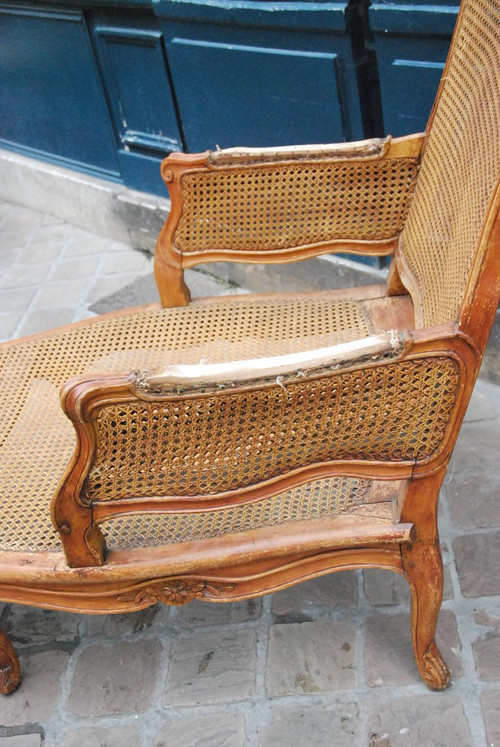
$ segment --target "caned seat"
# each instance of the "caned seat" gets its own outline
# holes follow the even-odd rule
[[[184,604],[195,598],[218,602],[249,598],[345,568],[386,568],[405,575],[412,593],[411,624],[415,659],[424,682],[434,690],[446,687],[450,676],[434,640],[443,589],[443,568],[436,520],[439,492],[482,359],[500,295],[500,0],[464,0],[438,94],[425,134],[336,145],[227,150],[191,155],[172,153],[161,166],[171,199],[171,213],[160,235],[155,256],[155,270],[161,305],[128,310],[0,346],[0,599],[63,610],[102,612],[136,611],[155,603]],[[191,302],[183,269],[207,262],[280,263],[306,259],[329,251],[392,257],[386,286],[320,293],[255,295]],[[0,692],[11,692],[20,681],[19,661],[10,641],[0,630]]]

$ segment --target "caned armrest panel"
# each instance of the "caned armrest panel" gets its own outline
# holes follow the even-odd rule
[[[392,254],[404,223],[418,173],[421,136],[395,140],[371,141],[333,146],[252,150],[239,149],[189,156],[174,154],[164,161],[162,169],[172,200],[172,211],[158,244],[158,265],[188,267],[200,262],[226,260],[257,262],[284,262],[332,251],[350,251],[358,253]]]
[[[360,460],[410,463],[430,457],[440,447],[456,400],[459,381],[458,365],[450,358],[437,357],[378,365],[332,375],[328,372],[287,382],[277,381],[225,390],[190,393],[143,400],[124,393],[120,401],[101,404],[92,410],[90,425],[96,445],[96,454],[83,488],[84,500],[95,502],[159,496],[212,496],[241,489],[313,465],[340,460]]]
[[[62,406],[75,424],[78,440],[75,455],[52,503],[54,524],[60,529],[70,565],[93,564],[92,557],[102,563],[102,538],[97,525],[102,520],[127,513],[215,510],[255,502],[313,479],[342,474],[407,478],[420,465],[427,469],[447,458],[447,440],[460,403],[461,365],[457,357],[439,351],[439,337],[429,343],[429,354],[411,353],[411,338],[403,334],[404,347],[389,345],[389,350],[341,366],[337,363],[311,371],[299,371],[269,379],[221,383],[174,385],[155,391],[144,387],[144,377],[139,374],[75,380],[65,385]],[[93,547],[90,560],[83,546]]]

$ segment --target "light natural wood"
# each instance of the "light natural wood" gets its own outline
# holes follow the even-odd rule
[[[484,14],[483,0],[466,0],[438,96],[426,135],[326,146],[302,146],[280,149],[233,149],[212,154],[171,154],[161,169],[172,198],[172,210],[158,241],[154,267],[162,304],[127,310],[0,345],[0,356],[17,361],[2,405],[7,416],[6,441],[29,422],[31,386],[38,382],[62,384],[61,405],[47,426],[64,447],[70,418],[77,445],[67,467],[55,470],[51,516],[60,536],[50,539],[50,524],[42,524],[42,539],[24,542],[35,519],[48,519],[48,496],[40,495],[30,472],[26,479],[29,505],[13,501],[20,513],[12,527],[22,538],[0,537],[0,599],[10,602],[97,614],[138,610],[158,602],[181,605],[196,599],[217,602],[251,598],[327,573],[356,568],[386,568],[404,575],[411,587],[413,648],[422,679],[432,690],[445,688],[450,676],[435,643],[435,630],[442,597],[443,573],[437,525],[438,494],[471,395],[500,295],[500,162],[497,146],[488,129],[500,109],[498,75],[500,59],[489,69],[466,24],[471,13],[484,28],[483,41],[498,58],[500,32]],[[387,285],[314,293],[253,295],[191,301],[182,270],[204,261],[289,262],[329,251],[394,254]],[[463,142],[477,142],[473,164],[454,141],[452,159],[442,161],[434,151],[433,128],[446,128],[450,103],[446,79],[457,75],[469,86],[480,67],[490,85],[471,132],[463,132]],[[466,214],[477,230],[471,244],[468,230],[443,242],[428,208],[451,211],[457,186],[440,179],[438,192],[421,187],[461,163],[464,183],[477,158],[483,160],[473,188],[489,188],[482,215]],[[11,692],[19,682],[19,662],[7,635],[0,633],[0,692]],[[218,202],[235,178],[252,187],[234,215],[219,214]],[[202,232],[193,251],[188,239],[209,221],[227,245],[204,247]],[[323,224],[310,193],[295,186],[304,182],[320,201],[343,185]],[[436,273],[432,254],[423,266],[419,246],[426,253],[432,244],[441,259],[439,274],[450,271],[450,289]],[[302,229],[295,234],[282,216],[298,204]],[[97,357],[74,365],[62,360],[75,352],[71,345]],[[257,203],[269,212],[257,229],[248,213]],[[140,361],[138,367],[106,363],[116,354]],[[318,192],[308,179],[319,168],[326,187]],[[7,468],[1,474],[3,496],[13,489]],[[378,209],[389,192],[399,209]],[[262,173],[269,180],[272,199],[263,194]],[[453,55],[466,44],[468,51],[458,65]],[[160,352],[153,367],[141,358]],[[186,186],[192,177],[201,179],[194,190]],[[472,187],[463,186],[465,201],[471,199]],[[170,340],[152,349],[150,339]],[[463,199],[454,206],[462,221]],[[202,198],[201,214],[191,214]],[[425,231],[415,230],[424,215]]]
[[[214,175],[234,172],[238,170],[241,174],[278,165],[284,166],[298,163],[305,167],[319,163],[330,163],[335,174],[335,164],[340,172],[348,164],[385,162],[390,163],[409,162],[418,165],[425,136],[421,133],[401,138],[363,141],[353,143],[318,146],[296,146],[281,148],[248,149],[242,148],[229,149],[215,153],[191,154],[174,153],[163,163],[162,174],[170,193],[172,207],[166,224],[160,235],[156,249],[155,272],[161,299],[164,306],[182,305],[190,300],[183,278],[183,269],[205,262],[230,261],[253,263],[281,263],[302,260],[330,252],[346,252],[358,255],[390,256],[394,254],[398,244],[398,233],[383,239],[365,239],[361,234],[355,238],[344,236],[330,237],[324,240],[304,243],[299,242],[286,248],[267,251],[240,248],[236,250],[215,248],[183,252],[176,244],[176,233],[185,211],[183,196],[183,181],[186,176],[206,173]],[[403,197],[403,204],[408,205],[415,184],[407,182],[407,193]],[[234,224],[235,235],[247,227],[241,229]],[[339,207],[346,201],[340,198]],[[390,189],[387,183],[383,189]],[[358,174],[358,179],[366,178]]]
[[[411,591],[411,622],[413,643],[416,661],[422,678],[431,689],[440,690],[446,687],[450,678],[449,671],[435,643],[435,632],[443,595],[443,568],[437,528],[437,501],[445,470],[443,469],[430,477],[412,481],[402,507],[402,516],[413,516],[415,520],[415,532],[413,541],[401,544],[403,572],[409,583]]]

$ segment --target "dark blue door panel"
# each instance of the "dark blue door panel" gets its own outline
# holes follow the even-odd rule
[[[100,20],[92,26],[104,81],[119,145],[118,157],[125,182],[139,189],[163,194],[165,190],[160,174],[160,162],[169,152],[183,150],[183,143],[178,124],[175,105],[169,79],[167,62],[161,32],[153,28],[140,28],[138,19],[122,19],[109,17],[105,26]],[[144,15],[141,20],[144,27]]]
[[[394,58],[388,67],[383,78],[382,93],[386,106],[384,110],[385,126],[388,132],[398,135],[403,135],[423,131],[431,109],[444,67],[444,62],[435,62],[428,60]],[[410,49],[405,49],[406,55],[410,53]],[[391,92],[397,92],[396,96],[391,96]],[[422,50],[415,50],[418,54]]]
[[[89,169],[113,177],[119,177],[119,167],[114,139],[97,69],[83,15],[77,12],[57,12],[0,6],[0,143],[78,168]]]
[[[105,0],[54,0],[52,6],[43,0],[0,2],[0,145],[125,182],[128,187],[165,195],[159,172],[160,161],[168,152],[240,145],[261,146],[354,140],[384,132],[399,135],[424,130],[443,68],[458,8],[435,0],[376,2],[368,9],[369,0],[350,0],[346,29],[346,2],[239,0]]]
[[[376,3],[370,8],[370,23],[375,36],[375,48],[377,54],[385,132],[397,136],[423,131],[427,122],[443,70],[459,7],[405,3],[401,1],[392,5]]]
[[[352,57],[350,39],[345,28],[344,5],[331,3],[261,3],[250,0],[221,0],[209,4],[195,0],[161,1],[154,4],[156,14],[161,17],[172,77],[188,151],[236,145],[257,146],[343,141],[363,137],[355,70]]]
[[[256,146],[295,144],[307,142],[331,142],[344,139],[340,93],[338,84],[339,64],[335,54],[206,42],[190,39],[173,38],[170,47],[170,58],[188,150],[194,151],[209,148],[239,145]]]

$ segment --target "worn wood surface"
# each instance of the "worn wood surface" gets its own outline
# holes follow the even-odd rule
[[[399,235],[383,241],[334,240],[269,252],[182,253],[175,245],[174,235],[183,211],[181,177],[189,172],[223,169],[239,158],[242,163],[229,168],[246,168],[248,162],[277,161],[277,151],[240,152],[229,154],[172,155],[163,164],[163,175],[172,196],[172,212],[160,236],[155,261],[156,276],[163,306],[183,306],[191,302],[182,269],[207,260],[289,262],[331,250],[394,255],[387,289],[356,289],[339,292],[335,298],[352,299],[362,303],[378,335],[395,329],[404,343],[388,360],[376,357],[346,361],[329,373],[338,378],[347,371],[361,374],[418,361],[438,360],[451,363],[459,382],[437,448],[416,458],[370,459],[355,456],[308,463],[256,483],[208,495],[125,497],[110,501],[86,501],[83,487],[100,447],[97,426],[98,413],[108,406],[150,401],[150,393],[141,392],[136,374],[113,374],[81,377],[66,384],[62,392],[62,408],[75,427],[78,445],[52,503],[52,519],[59,531],[64,552],[0,552],[0,596],[3,600],[55,609],[100,613],[142,609],[159,601],[180,606],[192,600],[227,601],[261,595],[326,573],[355,568],[386,568],[403,574],[411,587],[413,648],[423,681],[432,689],[445,688],[450,676],[435,643],[435,629],[442,598],[443,574],[437,526],[437,506],[439,491],[475,381],[500,295],[500,186],[492,195],[477,249],[475,270],[471,275],[457,319],[426,329],[421,323],[422,290],[407,264]],[[247,531],[168,545],[107,552],[99,523],[119,514],[211,510],[255,502],[306,482],[336,475],[372,480],[370,498],[354,513],[254,528]],[[334,147],[334,160],[420,158],[429,134],[384,142]],[[19,666],[13,647],[4,634],[0,632],[0,692],[9,693],[19,682]],[[283,150],[283,161],[321,158],[321,149],[300,149]],[[272,384],[253,381],[246,371],[235,384],[244,392]],[[263,373],[275,377],[283,360],[274,360]],[[219,375],[216,384],[227,383]]]

